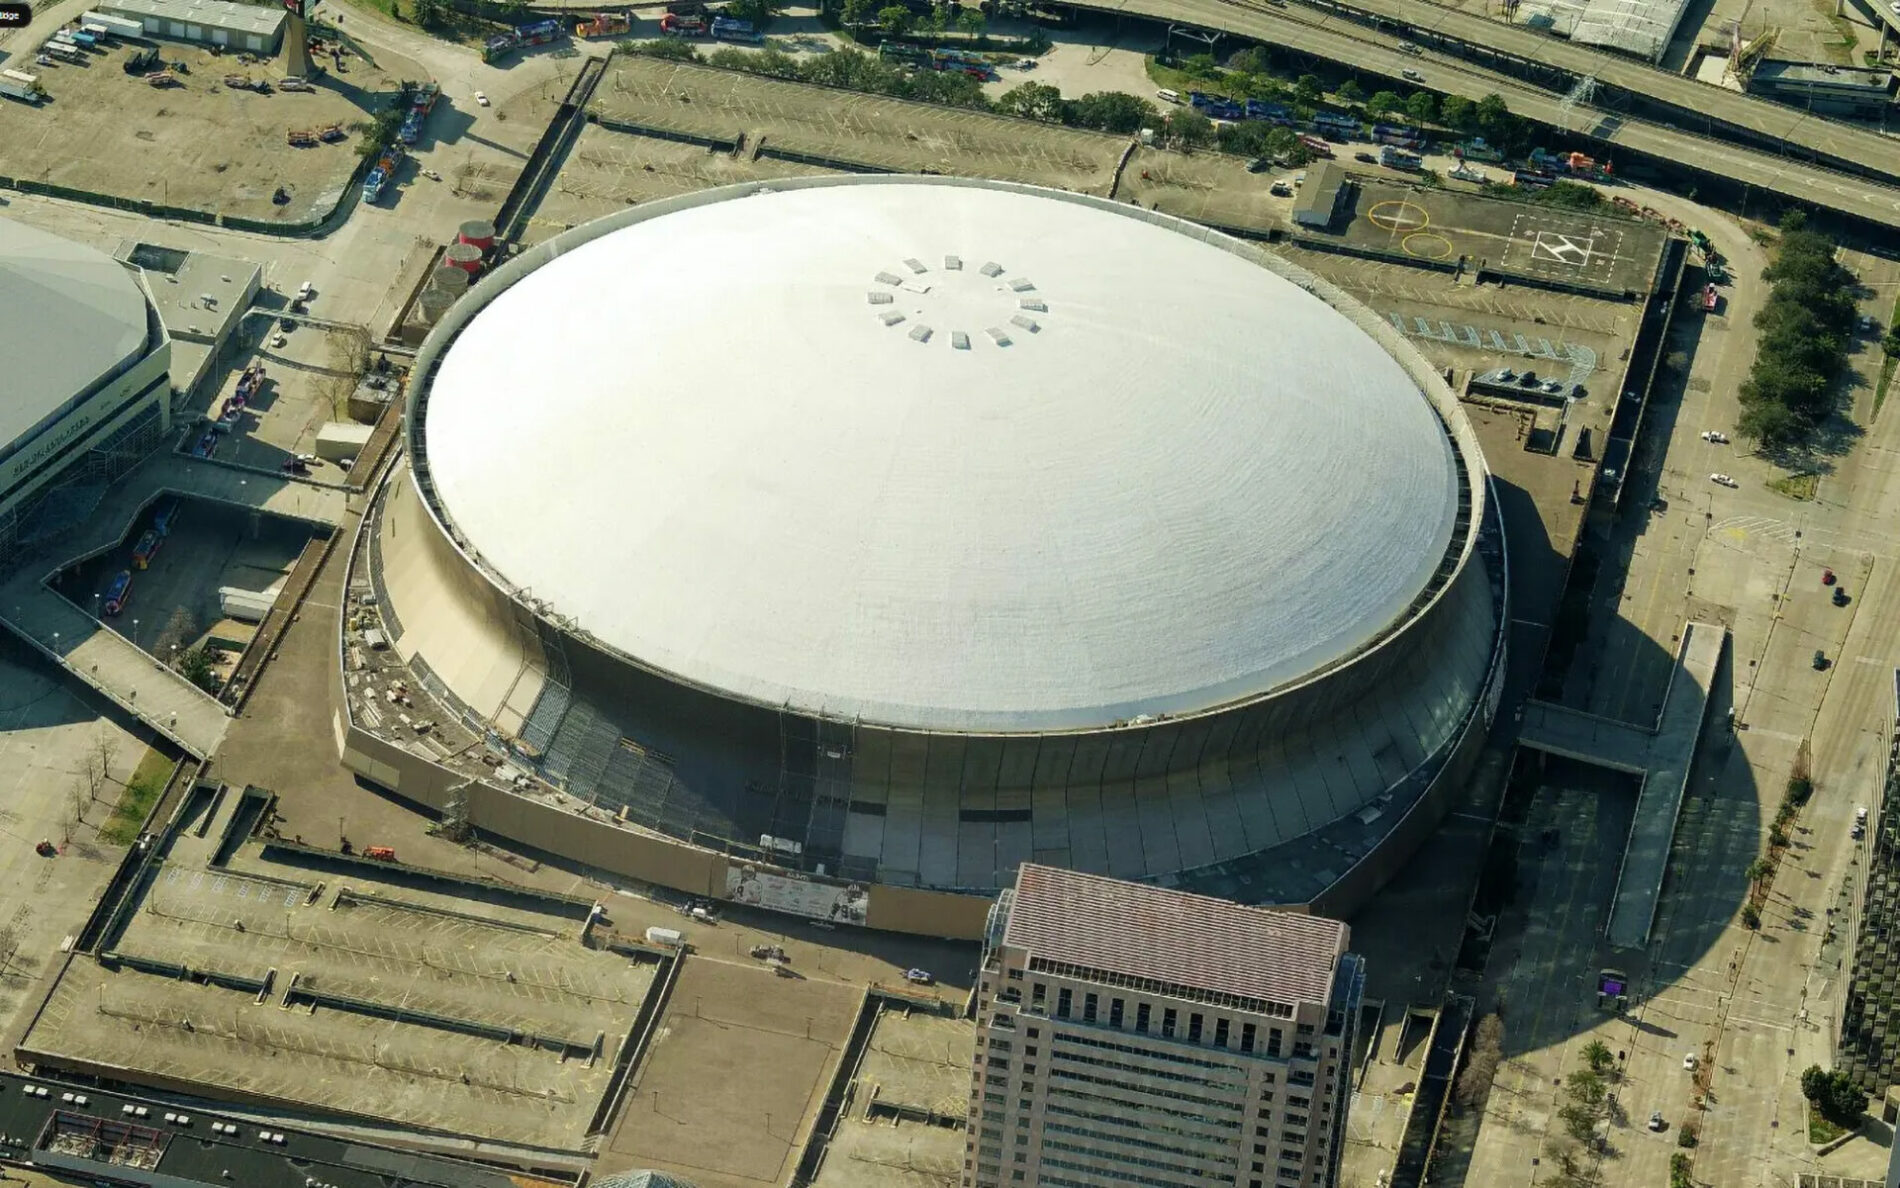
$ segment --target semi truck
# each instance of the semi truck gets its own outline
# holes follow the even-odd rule
[[[27,103],[37,104],[44,95],[37,77],[20,71],[9,69],[0,72],[0,95]]]

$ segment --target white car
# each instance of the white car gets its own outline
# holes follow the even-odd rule
[[[1695,1072],[1699,1064],[1697,1056],[1692,1052],[1684,1055],[1683,1060],[1683,1067],[1686,1071]]]
[[[479,106],[486,107],[490,106],[490,101],[484,92],[478,91],[474,95],[474,99]]]
[[[313,284],[306,279],[299,287],[296,294],[296,300],[304,302],[308,302],[314,296],[314,289]]]
[[[1717,444],[1724,444],[1728,443],[1729,439],[1723,432],[1714,430],[1706,430],[1701,433],[1701,438],[1706,442]]]
[[[1717,472],[1719,473],[1711,473],[1709,477],[1711,481],[1719,485],[1732,488],[1738,487],[1738,482],[1729,475]]]

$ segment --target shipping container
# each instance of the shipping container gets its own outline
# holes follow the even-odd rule
[[[80,20],[83,27],[92,26],[107,30],[117,36],[124,38],[137,38],[143,36],[144,30],[141,22],[94,11],[89,11],[81,14]]]

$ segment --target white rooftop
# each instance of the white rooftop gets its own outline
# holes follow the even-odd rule
[[[93,6],[95,11],[135,19],[152,17],[274,38],[288,16],[282,5],[241,3],[230,0],[104,0]]]
[[[715,191],[571,247],[497,294],[460,333],[435,376],[420,435],[441,503],[482,563],[612,648],[687,680],[760,702],[916,728],[1011,732],[1103,726],[1139,716],[1190,712],[1265,692],[1357,651],[1400,618],[1441,560],[1453,528],[1458,490],[1451,443],[1421,390],[1365,332],[1234,243],[1199,228],[1050,191],[916,179],[880,179],[742,195]]]
[[[139,356],[147,337],[146,299],[132,272],[103,253],[18,222],[0,219],[0,362],[0,454],[100,378]]]

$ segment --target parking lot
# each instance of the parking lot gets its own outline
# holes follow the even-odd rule
[[[231,430],[217,436],[216,459],[275,471],[292,456],[305,457],[310,480],[340,484],[348,472],[337,463],[314,457],[316,438],[326,421],[348,421],[348,399],[359,367],[375,359],[363,336],[313,325],[281,325],[273,318],[253,317],[238,332],[254,345],[252,351],[236,357],[216,387],[210,389],[203,405],[191,411],[215,418],[235,391],[243,370],[252,364],[264,367],[264,379],[239,413]]]
[[[129,919],[111,962],[75,961],[25,1042],[38,1057],[71,1068],[124,1067],[132,1078],[207,1085],[215,1090],[426,1129],[559,1149],[577,1148],[657,967],[578,944],[579,919],[427,890],[395,869],[386,881],[357,868],[343,875],[250,851],[231,869],[204,864],[240,798],[228,796],[202,839],[185,834]],[[471,1028],[503,1029],[517,1036],[511,1043]],[[233,980],[266,983],[264,992],[232,987]],[[194,971],[194,978],[165,973],[178,966]]]
[[[603,120],[731,142],[743,133],[748,150],[778,151],[902,172],[927,172],[1025,182],[1105,195],[1127,139],[1103,134],[631,56],[616,57],[596,92],[590,111]]]
[[[36,107],[10,101],[0,105],[0,175],[58,184],[103,194],[266,221],[301,222],[329,209],[354,169],[359,132],[338,143],[290,148],[286,131],[367,122],[376,104],[394,91],[396,78],[356,60],[347,74],[322,81],[315,92],[262,94],[223,87],[221,80],[229,73],[276,77],[270,65],[246,65],[195,46],[161,42],[163,61],[187,65],[176,86],[157,88],[121,69],[132,50],[123,44],[79,62],[39,66],[20,56],[5,65],[37,73],[50,98]],[[272,202],[279,185],[289,193],[286,205]]]
[[[763,966],[707,956],[687,958],[619,1120],[601,1157],[602,1173],[629,1167],[650,1167],[683,1175],[702,1188],[754,1188],[785,1183],[852,1024],[862,992],[859,987],[820,977],[779,978]]]

